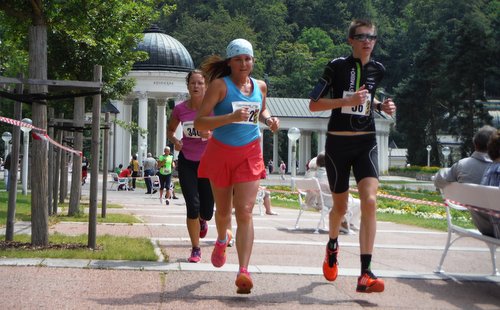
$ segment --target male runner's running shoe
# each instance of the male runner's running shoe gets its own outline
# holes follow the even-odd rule
[[[225,264],[226,260],[226,249],[232,238],[232,232],[229,230],[227,230],[226,238],[226,242],[224,243],[220,243],[219,240],[216,240],[214,248],[212,253],[211,260],[212,263],[214,267],[221,267]]]
[[[208,225],[206,221],[206,220],[200,218],[199,223],[200,221],[200,232],[199,236],[200,238],[204,238],[207,234],[208,230]]]
[[[191,252],[191,256],[188,259],[189,262],[193,263],[197,263],[201,261],[201,249],[198,247],[193,247]]]
[[[364,273],[359,277],[358,278],[358,282],[356,290],[358,292],[366,293],[379,292],[383,292],[384,290],[384,282],[382,279],[378,279],[371,271],[369,271]]]
[[[329,249],[327,244],[326,251],[326,252],[323,264],[323,274],[325,278],[329,281],[335,281],[337,277],[338,273],[338,265],[337,256],[339,251],[339,247],[338,244],[336,250],[333,251]]]
[[[235,281],[235,285],[237,286],[237,293],[240,294],[248,294],[250,293],[252,288],[253,288],[253,282],[249,273],[246,268],[242,267],[241,267]]]

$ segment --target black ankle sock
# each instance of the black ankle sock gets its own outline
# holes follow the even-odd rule
[[[361,272],[362,274],[366,272],[370,271],[370,268],[372,256],[371,254],[362,254],[360,255],[361,261]]]
[[[338,243],[337,238],[333,239],[330,238],[330,239],[327,246],[330,251],[336,251],[338,247]],[[333,253],[329,255],[328,260],[329,267],[333,267],[334,265],[337,261],[337,253]]]
[[[339,238],[333,238],[335,239],[330,238],[327,246],[330,251],[335,251],[337,249],[338,245],[338,241],[337,239]]]

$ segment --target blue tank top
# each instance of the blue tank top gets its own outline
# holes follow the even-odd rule
[[[243,146],[259,138],[260,134],[258,124],[259,117],[262,106],[263,95],[262,94],[256,80],[252,78],[251,79],[253,86],[253,91],[251,95],[247,96],[241,93],[241,92],[232,81],[229,76],[223,78],[226,85],[227,91],[225,98],[214,107],[214,115],[223,115],[231,113],[235,110],[244,106],[250,106],[250,117],[247,121],[229,124],[216,128],[213,133],[213,137],[225,144],[233,146]]]

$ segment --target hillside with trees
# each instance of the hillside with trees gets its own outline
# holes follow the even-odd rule
[[[148,24],[155,23],[182,43],[189,51],[197,67],[208,54],[223,54],[228,42],[237,37],[246,38],[254,44],[256,59],[254,76],[269,82],[269,96],[306,98],[326,63],[333,58],[347,55],[351,51],[345,38],[348,25],[353,18],[370,18],[376,23],[379,37],[373,57],[384,64],[387,70],[381,90],[392,96],[398,105],[397,122],[392,137],[399,147],[407,147],[409,151],[409,162],[413,164],[426,164],[425,145],[432,144],[431,162],[439,163],[437,135],[444,132],[460,136],[463,141],[462,155],[470,154],[473,131],[491,120],[481,101],[500,97],[498,54],[499,46],[500,0],[363,0],[359,1],[305,0],[211,0],[85,1],[83,6],[79,1],[67,1],[63,6],[55,2],[38,0],[47,13],[48,27],[48,77],[55,79],[89,79],[92,73],[91,66],[96,63],[103,64],[103,78],[106,86],[103,100],[120,97],[131,89],[131,83],[122,78],[134,62],[145,56],[132,50],[141,34],[138,30],[147,28]],[[28,19],[17,18],[26,14],[22,4],[14,5],[2,2],[0,10],[0,73],[5,76],[14,76],[28,69]],[[66,114],[71,118],[71,106],[61,102],[55,108],[66,110]],[[2,111],[9,104],[0,101]]]

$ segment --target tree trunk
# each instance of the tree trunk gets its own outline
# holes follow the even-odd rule
[[[64,203],[66,198],[67,198],[68,176],[68,160],[67,162],[68,155],[67,151],[61,149],[60,168],[60,182],[59,199],[59,203]],[[61,145],[64,145],[64,141],[66,136],[67,136],[67,132],[63,130],[62,129],[61,136]]]
[[[52,213],[57,215],[58,211],[58,195],[60,188],[59,189],[60,181],[60,167],[58,163],[60,163],[61,159],[62,149],[56,147],[56,151],[54,157],[53,169],[54,177],[54,181],[52,185],[53,196],[52,205]],[[55,139],[60,145],[62,141],[62,130],[58,129],[55,132]],[[60,114],[58,118],[63,118]]]
[[[54,169],[55,147],[51,144],[49,145],[48,156],[48,189],[52,189],[53,188],[54,180]],[[49,216],[53,214],[54,214],[51,205],[52,207],[53,192],[52,190],[48,190],[48,200],[47,198],[48,204]],[[53,119],[55,118],[55,114],[54,108],[48,108],[48,119]],[[48,132],[49,136],[54,137],[54,126],[51,126],[48,130]]]
[[[14,241],[14,230],[16,206],[18,181],[18,177],[17,177],[19,165],[20,142],[21,132],[20,127],[16,126],[13,126],[12,141],[13,141],[10,156],[11,154],[11,161],[10,168],[8,176],[9,180],[9,192],[8,201],[7,218],[5,238],[6,241]],[[22,103],[16,101],[14,104],[14,119],[18,120],[22,120]],[[23,93],[23,85],[21,84],[17,86],[17,93]]]
[[[105,126],[103,138],[103,179],[102,196],[101,215],[102,219],[106,217],[107,197],[107,186],[108,166],[109,144],[109,128],[110,124],[109,121],[110,113],[106,111],[105,116]]]
[[[89,211],[89,224],[88,247],[94,249],[96,248],[96,235],[97,213],[98,188],[99,168],[100,124],[101,99],[101,95],[93,95],[92,110],[92,128],[91,151],[92,158],[91,161],[91,177],[90,188]],[[102,67],[98,65],[94,65],[94,81],[102,82]]]
[[[32,230],[31,241],[32,245],[39,246],[47,246],[49,241],[48,224],[48,203],[47,199],[48,185],[48,158],[47,145],[48,141],[42,139],[38,141],[34,139],[32,148],[31,181],[31,226]],[[47,27],[46,23],[40,20],[35,20],[29,31],[29,78],[47,80]],[[45,102],[36,102],[32,104],[32,123],[36,127],[46,130],[47,126],[47,107]],[[48,87],[44,85],[30,85],[30,93],[47,93]]]
[[[72,176],[69,207],[68,215],[73,216],[77,215],[80,211],[81,186],[82,162],[82,156],[73,156]],[[74,133],[74,150],[83,150],[83,131],[84,125],[85,103],[85,97],[77,97],[74,101],[74,110],[73,115],[74,125],[77,129]]]

